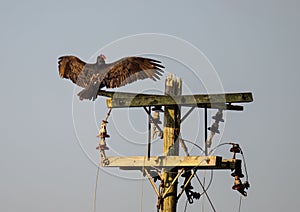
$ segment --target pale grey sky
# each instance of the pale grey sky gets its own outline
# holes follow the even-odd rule
[[[295,1],[171,1],[34,1],[2,1],[0,9],[1,37],[0,41],[1,47],[0,55],[2,80],[0,161],[1,174],[0,191],[0,211],[45,211],[92,211],[95,181],[96,167],[80,147],[73,122],[80,128],[80,142],[91,153],[93,158],[97,158],[97,153],[94,149],[97,143],[97,126],[94,119],[86,128],[79,125],[82,120],[87,121],[85,112],[72,115],[73,91],[75,86],[69,81],[59,79],[57,68],[57,58],[62,55],[72,54],[87,60],[96,52],[107,44],[123,37],[141,33],[163,33],[178,37],[191,43],[205,54],[216,69],[226,92],[253,91],[255,102],[245,105],[245,112],[227,112],[223,137],[219,138],[223,142],[231,140],[240,143],[246,155],[251,187],[248,193],[248,197],[243,199],[241,211],[247,212],[258,211],[297,211],[298,205],[299,171],[297,157],[300,146],[298,141],[299,101],[299,55],[300,46],[299,37],[300,3]],[[147,181],[124,179],[139,176],[116,170],[112,173],[100,172],[97,203],[97,211],[138,211],[149,212],[155,210],[156,200],[155,194]],[[112,118],[112,125],[107,126],[112,137],[109,144],[120,154],[143,154],[144,146],[138,143],[139,139],[146,141],[146,115],[141,111],[125,111],[128,120],[134,128],[132,134],[118,128],[126,127],[126,119],[116,124],[123,111],[117,110]],[[217,211],[237,211],[239,195],[231,189],[233,181],[229,171],[216,171],[214,175],[213,183],[209,190],[209,194]],[[180,71],[185,68],[167,58],[160,57],[169,72],[175,72],[187,82],[191,82],[185,86],[193,92],[203,93],[203,89],[192,76]],[[96,103],[83,102],[75,105],[89,113],[95,113],[98,120],[104,117],[106,110],[104,98],[99,98]],[[194,138],[190,134],[193,127],[200,125],[195,117],[186,120],[184,128],[187,138]],[[189,205],[187,211],[201,211],[201,201],[195,201],[194,205]],[[228,148],[222,148],[216,153],[229,157]],[[178,206],[178,211],[183,211],[185,200],[184,195]],[[148,89],[140,86],[153,84],[139,82],[134,88]],[[205,211],[213,211],[205,201]],[[121,141],[124,136],[133,143]],[[120,175],[127,175],[121,179]]]

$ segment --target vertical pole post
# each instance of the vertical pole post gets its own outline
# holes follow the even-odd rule
[[[164,111],[164,135],[163,154],[166,156],[179,156],[179,145],[180,125],[180,121],[181,115],[180,110],[180,106],[176,105],[170,106],[165,106]],[[163,177],[163,190],[169,190],[165,197],[162,201],[161,210],[163,212],[176,212],[177,198],[177,186],[178,182],[176,181],[172,186],[171,184],[177,174],[178,170],[176,167],[169,170],[164,170]],[[165,95],[176,96],[182,94],[182,83],[181,79],[176,79],[176,77],[170,74],[166,80],[165,85]]]
[[[204,133],[205,137],[204,135],[205,139],[204,137],[205,152],[205,156],[207,156],[208,152],[207,147],[208,149],[207,144],[207,136],[208,138],[207,133],[207,128],[208,130],[207,123],[207,109],[205,106],[204,111]]]
[[[147,159],[150,160],[151,150],[151,118],[150,120],[151,114],[151,106],[149,106],[148,121],[148,139],[147,154]]]

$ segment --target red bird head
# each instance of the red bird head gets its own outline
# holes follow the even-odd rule
[[[105,64],[106,57],[102,54],[100,54],[97,58],[97,64]]]
[[[106,56],[102,54],[100,54],[100,57],[104,60],[106,60]]]

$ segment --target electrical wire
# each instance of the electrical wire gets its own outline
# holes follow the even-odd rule
[[[207,192],[212,183],[213,179],[213,170],[211,170],[211,173],[210,180],[206,188],[204,186],[201,182],[196,172],[197,171],[196,167],[192,170],[194,170],[196,177],[198,180],[203,190],[203,192],[199,195],[201,196],[205,193],[207,196],[214,211],[215,211],[214,207],[211,202],[209,197],[208,196]],[[200,150],[203,155],[205,152],[200,146],[193,142],[185,139],[180,138],[182,139],[182,140],[195,146]],[[188,199],[187,199],[185,204],[184,211],[185,212],[186,212],[188,203]]]
[[[222,143],[218,145],[210,150],[209,155],[213,153],[215,150],[224,145],[231,145],[234,143],[228,142],[224,143]]]
[[[239,147],[242,158],[244,165],[245,173],[247,182],[249,179],[248,173],[247,169],[245,156],[243,152],[241,146],[240,148],[240,144]],[[227,143],[222,143],[218,145],[212,149],[210,150],[209,154],[213,154],[211,153],[216,150],[218,148],[224,145],[232,145],[235,143],[229,142],[225,142]]]
[[[197,179],[203,190],[203,192],[199,195],[201,196],[205,193],[210,204],[214,212],[215,211],[216,211],[214,206],[212,202],[207,193],[207,191],[211,184],[213,179],[213,170],[211,170],[211,176],[210,181],[206,189],[203,184],[201,182],[197,174],[195,174]],[[246,181],[250,180],[249,179],[248,173],[247,169],[245,156],[241,148],[242,147],[239,147],[242,158],[244,165],[245,173],[246,177]],[[210,155],[215,151],[222,146],[227,145],[232,145],[235,143],[229,142],[225,142],[227,143],[222,143],[211,149],[208,155]],[[205,152],[200,146],[193,142],[185,139],[182,139],[182,140],[195,146],[200,150],[202,154]],[[238,212],[240,212],[241,211],[242,197],[243,196],[240,196],[239,207]],[[184,211],[185,212],[186,212],[188,200],[187,199],[185,204]],[[194,168],[194,171],[196,171],[196,168]]]
[[[141,187],[140,202],[140,212],[144,211],[143,210],[143,200],[144,186],[144,179],[142,179],[141,182]]]
[[[182,138],[182,140],[195,146],[201,150],[203,155],[205,152],[200,146],[193,142]]]
[[[204,192],[207,197],[208,200],[214,212],[216,212],[216,210],[210,198],[205,189],[198,176],[196,174],[196,177]]]
[[[249,177],[247,169],[246,161],[245,156],[239,144],[239,149],[241,154],[244,165],[245,175],[246,177],[246,181],[249,181]],[[228,145],[232,145],[235,143],[229,142],[228,143],[224,143],[220,144],[211,150],[210,153],[211,153],[221,146],[228,144]],[[242,211],[241,210],[242,200],[242,195],[240,195],[238,210],[238,212]]]
[[[195,173],[196,178],[198,181],[203,190],[203,191],[200,195],[201,197],[204,193],[205,194],[214,212],[216,211],[216,210],[210,198],[207,193],[208,190],[212,183],[213,179],[213,170],[211,170],[211,173],[210,180],[206,188],[205,189],[204,182],[202,185],[202,183],[197,174],[198,173]],[[99,165],[97,169],[96,178],[95,188],[94,193],[94,212],[96,212],[96,205],[97,193],[98,181],[100,169],[100,162]],[[224,145],[231,145],[234,143],[228,142],[227,143],[223,143],[219,144],[215,147],[210,150],[208,155],[210,155],[220,147]],[[246,162],[244,154],[241,148],[239,146],[244,164],[245,173],[247,181],[248,181],[248,174],[246,166]],[[142,179],[141,190],[141,197],[140,212],[142,212],[143,208],[143,194],[144,186],[144,182]],[[184,139],[181,138],[182,140],[195,146],[201,151],[201,154],[204,154],[205,152],[199,145],[191,141]],[[240,196],[239,205],[238,211],[240,212],[241,208],[242,200],[242,196]],[[184,211],[185,212],[186,212],[188,203],[188,199],[187,199],[185,204]],[[105,120],[107,120],[110,114],[111,110],[112,109],[110,109],[106,116]],[[196,167],[192,170],[197,171]]]
[[[94,202],[93,207],[94,207],[93,211],[96,212],[96,204],[97,200],[96,202],[97,198],[97,192],[98,182],[100,167],[100,163],[97,169],[96,178],[96,180],[94,192]]]
[[[191,144],[192,144],[198,148],[199,148],[199,149],[202,153],[203,155],[205,152],[200,146],[193,142],[185,139],[182,139],[182,140]],[[200,195],[200,196],[203,195],[204,192],[207,191],[212,183],[213,177],[213,170],[211,170],[211,175],[209,183],[205,190],[206,191],[203,191]],[[196,173],[196,168],[194,168],[194,172]]]
[[[188,199],[187,199],[185,204],[184,211],[185,212],[186,212],[188,203]]]
[[[213,179],[213,170],[211,170],[211,173],[210,180],[205,190],[206,191],[204,191],[199,195],[202,196],[207,190],[208,192],[208,190],[210,187],[212,183]]]
[[[214,212],[216,211],[216,210],[210,198],[207,193],[208,190],[212,183],[213,179],[213,170],[211,170],[211,175],[209,183],[207,187],[205,188],[198,176],[199,175],[195,174],[198,181],[203,190],[203,191],[200,195],[201,197],[204,193],[206,195],[211,206]],[[227,143],[222,143],[210,150],[209,155],[211,154],[220,147],[226,145],[233,145],[233,143],[231,142],[225,142]],[[246,166],[246,162],[245,157],[241,148],[240,147],[242,157],[243,159],[245,171],[247,181],[248,179],[248,174]],[[182,140],[191,144],[195,146],[204,154],[204,150],[198,145],[195,143],[185,139],[182,139]],[[241,208],[242,198],[242,196],[240,196],[239,207],[239,212],[240,212]],[[187,211],[188,199],[187,199],[185,204],[184,211],[185,212]],[[195,166],[194,171],[196,171],[196,167]]]
[[[247,170],[245,157],[243,152],[240,146],[240,149],[243,161],[244,165],[245,173],[246,177],[246,181],[249,181],[248,171]]]
[[[206,171],[204,171],[203,184],[203,188],[202,186],[203,189],[203,193],[204,191],[205,181],[206,177],[205,179],[206,175]],[[203,195],[202,200],[202,212],[204,212],[204,205],[205,195]],[[205,192],[206,192],[206,191],[205,190]]]
[[[208,188],[205,188],[198,176],[199,175],[195,174],[197,179],[203,190],[203,191],[200,195],[201,197],[204,193],[206,195],[209,202],[214,212],[216,211],[216,210],[210,198],[207,193],[207,191],[211,184],[213,179],[213,170],[211,170],[211,176],[210,181],[207,187]],[[244,165],[246,180],[248,181],[249,178],[247,170],[245,157],[241,147],[239,147],[242,158]],[[235,143],[229,142],[225,142],[227,143],[223,143],[219,144],[210,150],[209,154],[207,155],[210,155],[220,147],[226,145],[232,145]],[[205,152],[200,146],[193,142],[185,139],[180,138],[183,139],[181,140],[187,142],[195,146],[200,150],[203,155]],[[242,200],[242,196],[240,196],[239,207],[238,212],[240,212],[241,208]],[[184,211],[185,212],[186,212],[188,203],[188,199],[187,199],[185,204]],[[194,169],[195,173],[197,171],[196,166]],[[202,204],[204,207],[204,202]],[[204,208],[202,208],[203,210],[204,212]],[[189,153],[188,154],[189,156]]]
[[[239,205],[238,212],[242,211],[241,210],[242,199],[242,195],[240,195]]]
[[[140,212],[144,211],[143,210],[143,200],[144,184],[144,179],[142,179],[141,186],[140,202]],[[145,167],[146,158],[148,155],[148,146],[147,146],[145,151],[146,151],[143,162],[142,177],[144,176],[145,170],[144,171]]]

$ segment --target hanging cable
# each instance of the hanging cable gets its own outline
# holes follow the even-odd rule
[[[205,185],[205,181],[206,171],[204,171],[203,184],[202,188],[203,190],[203,194],[205,192],[206,194]],[[203,195],[202,200],[202,212],[204,212],[204,205],[205,195]],[[207,152],[206,153],[207,155]]]
[[[181,137],[180,135],[179,142],[182,148],[186,155],[186,156],[190,156],[188,149],[184,141]]]
[[[141,183],[141,187],[140,202],[140,212],[144,211],[143,210],[143,199],[144,185],[144,179],[142,179]]]
[[[243,152],[241,148],[240,148],[243,161],[244,165],[245,173],[246,177],[246,181],[249,181],[248,171],[247,170],[245,157]]]
[[[200,150],[202,151],[202,154],[204,154],[205,150],[204,152],[203,148],[200,147],[200,146],[193,142],[185,139],[180,138],[182,139],[182,140],[195,146]]]
[[[93,207],[94,205],[94,210],[92,211],[96,212],[96,204],[97,194],[98,180],[100,167],[100,163],[97,169],[96,178],[96,180],[94,192],[94,204]]]
[[[216,210],[212,202],[205,189],[198,176],[196,174],[196,179],[197,179],[205,194],[206,195],[209,202],[214,212],[216,212]]]
[[[231,145],[234,143],[230,142],[225,142],[227,143],[222,143],[218,145],[210,150],[209,155],[213,153],[215,150],[224,145]]]
[[[207,192],[211,185],[213,180],[213,170],[211,170],[211,173],[210,180],[205,190],[206,191],[204,191],[199,195],[201,196],[206,192]]]
[[[237,179],[235,179],[235,184],[232,189],[239,191],[242,195],[247,196],[247,194],[244,190],[244,189],[248,189],[250,185],[249,186],[248,180],[249,178],[246,165],[246,161],[245,156],[242,150],[239,145],[231,142],[227,142],[225,143],[220,143],[209,151],[209,153],[205,155],[210,155],[219,148],[225,145],[232,145],[232,147],[229,151],[234,153],[233,158],[234,160],[236,157],[236,153],[241,153],[245,171],[246,179],[245,183],[241,183],[239,179],[239,177],[243,177],[241,170],[241,168],[236,168],[235,172],[232,174],[238,175],[234,178],[238,178],[239,182],[237,184]],[[214,212],[216,210],[209,196],[208,195],[207,191],[212,182],[213,176],[213,172],[211,172],[211,178],[207,188],[205,188],[205,184],[201,182],[200,178],[196,174],[197,168],[196,170],[196,166],[193,170],[199,183],[203,190],[203,191],[200,195],[200,196],[204,194],[206,195],[209,202]],[[200,150],[202,154],[206,152],[200,147],[200,146],[195,143],[181,138],[181,140],[191,144],[195,146]],[[212,117],[218,121],[224,121],[222,118],[222,111],[218,111],[218,112],[215,117]],[[213,125],[211,129],[209,129],[215,133],[219,133],[217,132],[218,126]],[[186,212],[188,202],[190,202],[189,195],[185,203],[184,212]],[[241,212],[242,197],[241,195],[240,198],[238,211]],[[189,156],[189,152],[188,152],[186,147],[182,146],[187,156]],[[210,146],[211,142],[211,139],[207,139],[206,145]],[[202,211],[204,212],[204,201],[202,204]],[[204,200],[204,195],[203,197],[203,202]]]
[[[213,180],[213,170],[211,170],[211,173],[210,180],[206,188],[205,187],[205,186],[202,187],[203,191],[201,194],[199,194],[198,198],[200,198],[203,194],[207,192],[207,191],[211,185]],[[203,155],[205,151],[198,145],[195,143],[191,141],[184,139],[181,138],[181,140],[191,144],[195,146],[201,151],[201,155]],[[184,207],[184,212],[186,212],[187,208],[187,204],[189,201],[190,200],[188,196],[188,199],[186,200],[185,209]],[[197,167],[193,168],[193,170],[198,179],[199,179],[196,173],[197,169]],[[190,153],[188,152],[186,152],[186,155],[190,155]]]
[[[240,151],[244,165],[245,173],[246,177],[246,181],[250,180],[249,179],[248,173],[247,169],[245,156],[239,144],[237,148],[240,150]],[[209,154],[213,154],[211,153],[213,152],[218,148],[224,145],[235,145],[235,143],[229,142],[225,142],[227,143],[222,143],[218,145],[212,149],[210,150]]]
[[[140,202],[140,212],[142,212],[143,208],[143,200],[144,184],[144,179],[142,179],[141,186]],[[143,165],[142,174],[142,176],[143,178],[145,173],[144,172],[145,166],[146,156],[144,156]],[[148,154],[148,146],[146,147],[146,151],[145,155]]]
[[[214,211],[215,211],[215,209],[207,193],[207,191],[212,182],[213,178],[213,170],[211,170],[211,178],[209,184],[206,189],[204,186],[201,182],[198,176],[199,175],[196,175],[197,179],[199,182],[203,190],[203,192],[199,195],[201,196],[205,193],[210,203],[210,204]],[[229,142],[225,142],[227,143],[222,143],[217,145],[217,146],[210,150],[209,154],[207,155],[210,155],[216,150],[222,146],[227,145],[236,145],[235,143]],[[245,172],[246,176],[246,180],[248,183],[248,179],[249,179],[247,170],[245,157],[241,148],[238,146],[239,149],[243,159]],[[204,153],[204,150],[198,145],[193,142],[189,141],[185,139],[182,139],[182,140],[195,146],[203,153]],[[185,206],[185,210],[186,212],[186,207],[188,206]],[[240,206],[241,204],[241,199],[240,201]],[[196,168],[193,170],[196,171]]]
[[[239,205],[238,210],[238,212],[242,211],[241,210],[242,199],[242,195],[240,195]]]
[[[195,146],[200,150],[202,155],[203,155],[205,151],[198,145],[195,143],[191,141],[184,139],[181,138],[182,141],[189,143]],[[206,191],[203,191],[200,195],[200,196],[204,194],[203,193],[208,190],[212,183],[213,177],[213,170],[211,170],[211,175],[209,183],[205,190]],[[193,169],[195,173],[195,175],[197,175],[196,171],[197,171],[196,167]],[[187,154],[190,155],[190,153]]]
[[[185,212],[186,212],[188,203],[188,199],[187,199],[185,204],[184,211]]]

